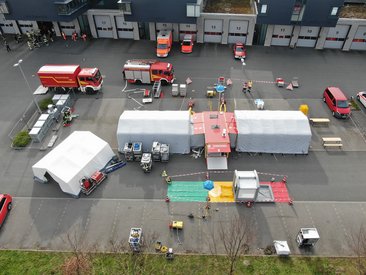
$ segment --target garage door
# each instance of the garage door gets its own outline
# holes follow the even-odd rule
[[[2,33],[12,34],[16,33],[16,32],[13,25],[13,21],[7,20],[5,18],[3,14],[0,14],[0,27],[2,31]]]
[[[72,34],[76,29],[75,30],[75,26],[73,22],[59,22],[60,31],[63,31],[66,35],[67,36],[71,36]]]
[[[355,35],[355,36],[352,41],[350,49],[353,50],[366,50],[366,26],[359,26]]]
[[[172,23],[156,23],[156,32],[157,32],[161,30],[173,30],[173,26]]]
[[[338,26],[329,29],[324,46],[324,48],[339,49],[341,49],[343,46],[349,31],[350,27],[349,25],[336,25]]]
[[[193,35],[193,39],[196,40],[197,28],[196,24],[179,24],[180,41],[181,40],[183,40],[184,35],[187,34],[191,34]]]
[[[248,21],[242,21],[234,20],[230,20],[229,26],[229,30],[228,43],[233,43],[240,42],[245,43],[246,41],[247,34],[248,30]]]
[[[204,42],[219,43],[221,43],[222,39],[223,27],[223,22],[222,20],[214,19],[216,20],[210,19],[206,19],[204,25]]]
[[[289,46],[293,30],[293,26],[285,25],[275,25],[273,35],[272,33],[272,38],[271,45],[276,46]]]
[[[117,29],[118,38],[134,39],[132,38],[134,37],[133,30],[133,26],[132,22],[126,22],[122,16],[116,16],[115,18]]]
[[[315,47],[319,33],[320,29],[320,27],[315,27],[301,26],[301,27],[297,43],[297,46],[302,47]]]
[[[18,23],[18,25],[21,31],[21,33],[25,34],[28,30],[29,33],[33,28],[33,21],[27,21],[19,20]]]
[[[100,38],[113,38],[113,30],[110,16],[100,15],[95,15],[94,18],[95,23],[99,39]]]

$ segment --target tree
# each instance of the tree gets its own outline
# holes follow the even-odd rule
[[[252,238],[252,234],[250,226],[250,222],[247,218],[235,216],[229,223],[225,224],[221,223],[219,231],[219,237],[222,242],[230,264],[229,274],[231,275],[234,274],[235,268],[235,264],[239,257],[244,254],[248,253],[249,249],[249,242]]]
[[[365,260],[366,254],[366,231],[365,226],[361,225],[358,231],[355,231],[351,234],[350,239],[351,247],[354,253],[356,254],[357,258],[357,269],[360,275],[361,274],[366,274],[366,258]]]

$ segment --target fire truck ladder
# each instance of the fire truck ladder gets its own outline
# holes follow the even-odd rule
[[[161,90],[161,82],[159,81],[155,81],[153,85],[153,90],[152,88],[154,95],[155,98],[160,98]]]

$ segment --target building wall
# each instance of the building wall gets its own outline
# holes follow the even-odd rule
[[[311,26],[332,27],[336,25],[339,16],[330,16],[331,11],[332,7],[342,7],[344,0],[306,0],[306,6],[305,11],[301,22],[295,23],[298,25]],[[288,25],[295,24],[291,22],[291,18],[295,1],[296,0],[261,0],[258,6],[258,14],[257,23],[260,24],[283,25]],[[262,15],[261,11],[261,5],[267,5],[267,13]]]
[[[194,3],[197,1],[187,0],[132,0],[131,5],[132,15],[125,15],[125,20],[135,22],[150,22],[173,23],[196,23],[196,18],[186,16],[186,7],[187,3]]]
[[[9,8],[10,14],[6,14],[5,18],[9,20],[18,20],[41,21],[49,21],[47,22],[56,21],[64,21],[66,22],[71,21],[81,14],[87,11],[88,5],[80,9],[71,15],[66,16],[62,16],[58,15],[56,6],[52,0],[7,0],[6,2]]]

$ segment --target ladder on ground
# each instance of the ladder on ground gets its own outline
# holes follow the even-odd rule
[[[155,98],[160,98],[161,90],[161,82],[159,81],[155,81],[153,85],[153,93]]]

